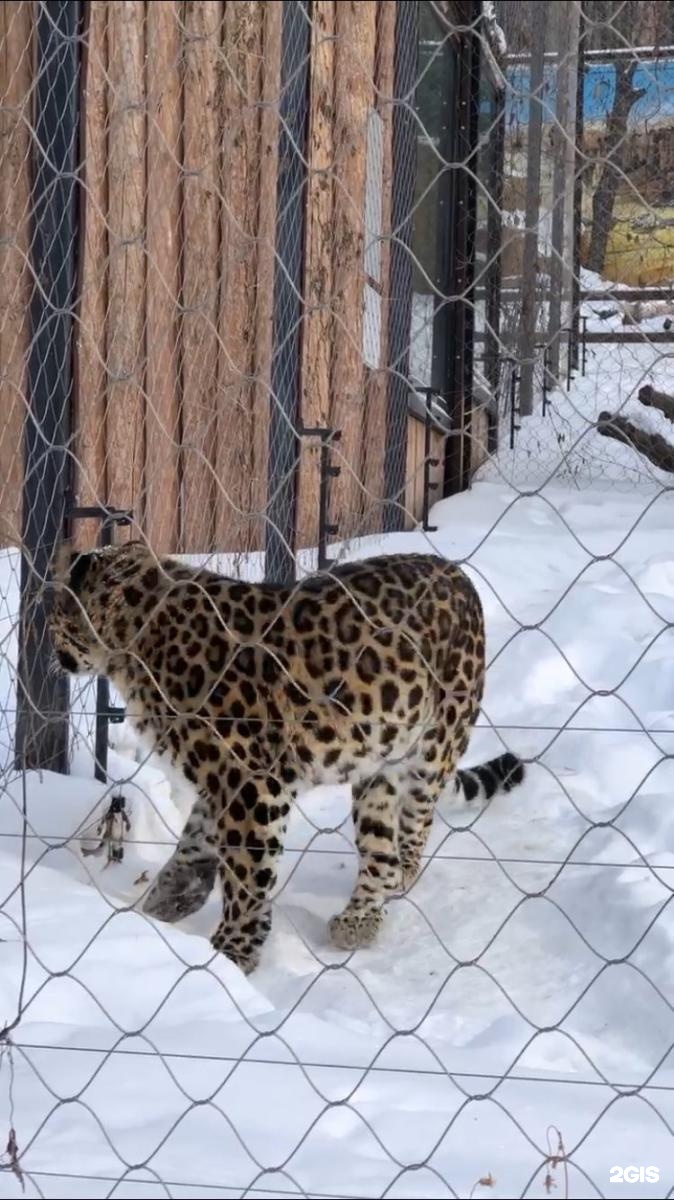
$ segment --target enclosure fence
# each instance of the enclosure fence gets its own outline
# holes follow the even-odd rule
[[[636,1196],[674,1195],[673,685],[674,263],[674,6],[643,0],[478,3],[473,0],[6,0],[0,4],[0,1120],[2,1196],[226,1196],[389,1197],[610,1195],[621,1182]],[[293,586],[309,573],[378,554],[431,552],[462,563],[481,594],[487,626],[487,692],[465,763],[512,751],[527,763],[525,784],[484,804],[442,796],[416,884],[391,902],[376,944],[346,953],[328,942],[327,922],[345,904],[356,862],[347,788],[319,788],[294,804],[273,902],[274,928],[250,977],[210,947],[218,898],[175,927],[143,915],[141,898],[175,847],[195,796],[139,739],[108,680],[74,681],[55,669],[48,624],[54,554],[64,538],[82,551],[140,539],[154,552],[246,581]]]

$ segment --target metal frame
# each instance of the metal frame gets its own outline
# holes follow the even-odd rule
[[[580,295],[582,300],[599,301],[609,301],[613,302],[621,300],[628,301],[667,300],[674,301],[674,287],[656,287],[658,286],[639,288],[628,287],[618,284],[614,287],[599,291],[590,289],[582,289]]]
[[[582,373],[585,374],[586,358],[586,348],[588,344],[640,344],[644,345],[665,344],[674,344],[674,329],[668,330],[654,330],[646,332],[637,330],[589,331],[585,328],[580,337]],[[588,318],[582,318],[586,325]]]
[[[268,580],[288,584],[295,580],[296,489],[299,454],[298,426],[301,378],[301,352],[307,168],[311,22],[307,0],[283,0],[282,12],[280,102],[280,127],[277,180],[276,253],[273,313],[273,345],[271,371],[267,521],[265,547],[265,575]]]
[[[417,76],[418,34],[418,0],[408,0],[396,6],[394,61],[394,99],[392,119],[392,203],[391,220],[393,235],[390,251],[390,296],[388,320],[388,342],[389,364],[385,439],[383,528],[385,532],[403,529],[405,522],[405,498],[407,446],[409,354],[411,319],[412,279],[411,241],[416,163],[416,132],[411,107]]]
[[[464,490],[470,481],[470,450],[469,429],[472,407],[474,320],[473,292],[476,220],[476,192],[474,175],[478,140],[480,61],[480,38],[471,25],[479,19],[481,7],[476,1],[466,5],[466,24],[472,27],[462,31],[458,40],[459,58],[459,96],[460,118],[457,134],[456,160],[462,164],[462,169],[453,173],[456,177],[451,222],[455,229],[452,263],[451,293],[458,298],[449,305],[451,323],[448,341],[447,386],[451,432],[445,444],[444,496]]]
[[[443,283],[442,288],[445,298],[436,308],[433,327],[433,347],[432,382],[435,394],[443,396],[448,412],[452,403],[446,394],[447,382],[455,336],[455,303],[450,298],[455,291],[457,254],[460,254],[460,244],[457,235],[457,206],[461,184],[456,167],[446,167],[439,178],[437,190],[438,203],[446,218],[441,225],[441,240],[438,249],[439,273]],[[461,58],[454,43],[451,47],[454,54],[454,67],[448,82],[446,97],[448,112],[454,116],[461,103]],[[458,122],[455,118],[447,128],[442,153],[445,163],[459,162],[460,147]]]
[[[68,687],[66,678],[49,671],[51,652],[47,627],[48,599],[44,586],[63,529],[70,472],[69,445],[73,380],[74,313],[78,273],[78,221],[77,202],[80,117],[80,38],[82,10],[79,0],[41,0],[36,9],[35,28],[36,51],[33,150],[31,265],[34,281],[30,303],[30,342],[27,365],[28,411],[25,422],[20,625],[17,698],[16,759],[18,768],[48,768],[65,773],[68,766]]]
[[[489,140],[489,177],[486,185],[491,201],[489,208],[487,228],[487,267],[484,284],[485,290],[485,331],[484,372],[493,400],[498,396],[501,352],[500,332],[502,278],[502,258],[501,253],[503,230],[502,208],[504,176],[505,119],[505,88],[493,71],[490,58],[482,54],[480,69],[485,68],[488,72],[493,85],[498,114],[491,130]],[[494,402],[487,411],[488,432],[487,450],[492,455],[498,450],[498,414],[496,406]]]
[[[612,48],[591,48],[585,50],[585,56],[588,61],[598,62],[602,64],[611,64],[622,59],[632,59],[635,55],[635,47],[625,45]],[[649,46],[638,51],[640,60],[644,63],[674,57],[674,45],[664,45],[662,46]],[[515,52],[506,54],[506,65],[521,63],[526,64],[530,63],[530,56],[528,52]],[[557,51],[546,51],[543,57],[545,61],[554,61]]]

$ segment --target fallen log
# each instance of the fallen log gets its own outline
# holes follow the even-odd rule
[[[640,403],[647,407],[652,407],[657,409],[663,413],[668,420],[674,422],[674,397],[666,393],[656,390],[650,385],[644,385],[639,389],[638,398]]]
[[[674,446],[659,434],[645,431],[620,415],[602,411],[597,419],[597,429],[600,435],[614,439],[628,445],[651,462],[658,469],[674,474]]]

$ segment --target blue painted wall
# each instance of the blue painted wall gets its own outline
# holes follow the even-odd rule
[[[638,67],[635,76],[635,86],[646,89],[645,94],[633,105],[629,119],[630,125],[674,119],[674,58],[658,60]],[[611,64],[595,64],[591,62],[586,64],[583,94],[584,121],[605,121],[613,106],[615,91],[615,67]],[[507,69],[506,119],[508,128],[529,122],[529,66],[518,65]],[[555,67],[551,65],[545,68],[542,98],[545,123],[553,120],[555,104]]]

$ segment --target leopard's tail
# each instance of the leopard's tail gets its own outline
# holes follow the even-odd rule
[[[468,769],[457,769],[454,781],[454,789],[457,794],[462,793],[465,800],[470,802],[477,800],[484,801],[489,800],[496,794],[509,791],[522,783],[525,777],[525,766],[521,759],[508,751],[490,760]]]

